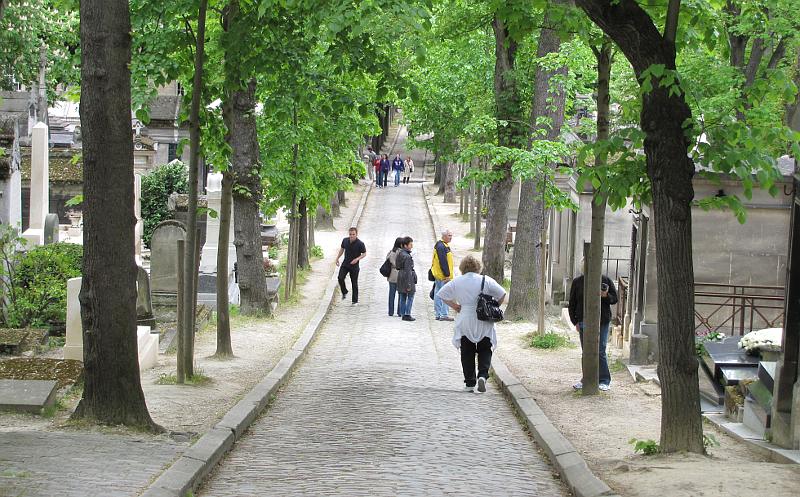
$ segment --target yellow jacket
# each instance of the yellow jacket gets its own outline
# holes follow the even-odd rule
[[[455,277],[452,253],[448,244],[441,240],[439,240],[435,245],[433,254],[433,258],[431,266],[432,273],[437,280],[442,280]]]

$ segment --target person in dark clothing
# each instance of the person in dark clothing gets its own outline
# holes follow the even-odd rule
[[[415,293],[415,286],[417,282],[417,276],[414,269],[413,259],[411,253],[413,246],[413,239],[410,237],[404,237],[401,247],[401,251],[397,254],[396,265],[398,271],[397,288],[399,295],[399,312],[404,321],[415,321],[415,318],[410,315]]]
[[[392,162],[392,168],[394,172],[394,186],[398,187],[400,183],[401,174],[404,168],[404,162],[398,153]]]
[[[348,293],[345,283],[345,278],[349,273],[352,289],[352,305],[358,304],[358,287],[359,261],[366,256],[366,250],[365,245],[361,240],[357,238],[358,230],[354,227],[349,228],[349,236],[342,241],[339,253],[336,258],[336,265],[341,267],[338,274],[338,280],[340,287],[343,301]],[[339,259],[344,255],[345,256],[341,266]]]
[[[381,189],[383,181],[381,174],[381,166],[382,160],[379,154],[375,156],[377,157],[373,161],[373,165],[375,170],[376,186]]]
[[[599,389],[605,391],[610,390],[611,377],[608,365],[606,352],[611,316],[611,305],[618,303],[618,297],[616,289],[611,279],[603,275],[600,289],[601,301],[599,352]],[[568,312],[572,323],[578,332],[583,347],[584,312],[584,276],[580,275],[573,280],[570,292]],[[575,390],[581,389],[583,385],[583,379],[572,386]]]
[[[385,188],[387,187],[388,177],[390,171],[391,165],[388,154],[384,154],[381,163],[382,187]]]

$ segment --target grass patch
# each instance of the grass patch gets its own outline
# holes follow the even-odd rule
[[[572,345],[568,337],[559,333],[552,332],[548,332],[543,334],[532,334],[528,335],[527,340],[528,345],[533,348],[551,350],[570,347]]]
[[[475,238],[475,234],[472,232],[470,232],[463,236],[468,239],[473,239]]]
[[[609,367],[610,372],[615,373],[623,371],[626,369],[626,365],[620,360],[616,359]]]
[[[196,386],[204,386],[213,382],[212,378],[204,374],[203,370],[199,368],[195,370],[195,374],[185,379],[185,385]],[[156,381],[156,385],[177,385],[177,375],[174,373],[162,373]]]
[[[507,291],[510,291],[511,287],[511,279],[505,277],[502,283],[503,288]]]

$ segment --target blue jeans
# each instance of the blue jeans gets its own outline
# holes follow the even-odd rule
[[[379,168],[376,172],[376,186],[380,188],[382,186],[383,180],[382,172]]]
[[[402,316],[410,315],[415,292],[405,293],[399,292],[399,314]]]
[[[389,292],[388,309],[388,313],[390,316],[394,315],[395,304],[395,300],[399,300],[399,294],[397,294],[397,284],[389,282]],[[398,311],[401,309],[398,302]],[[400,316],[401,314],[398,312]]]
[[[389,172],[388,168],[387,170],[382,170],[382,181],[381,185],[385,188],[387,185],[389,173]]]
[[[400,182],[401,171],[399,170],[395,170],[394,173],[394,182],[395,186],[399,186]]]
[[[446,317],[448,316],[448,306],[443,300],[439,298],[438,294],[440,289],[447,283],[443,280],[436,279],[434,287],[434,303],[435,313],[437,318]]]
[[[599,384],[611,385],[611,377],[608,365],[606,352],[610,323],[600,324],[599,349]],[[580,329],[579,337],[583,348],[583,338],[584,322],[579,323]]]

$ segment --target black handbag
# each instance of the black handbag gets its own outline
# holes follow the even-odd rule
[[[384,263],[380,266],[379,271],[381,275],[388,278],[390,276],[392,267],[390,260],[387,258]]]
[[[477,319],[481,321],[495,322],[499,322],[504,319],[502,310],[496,299],[490,295],[483,293],[485,281],[485,274],[482,280],[481,289],[477,301]]]
[[[431,282],[435,281],[435,277],[432,271],[433,270],[429,268],[427,277],[429,282],[430,280]]]

